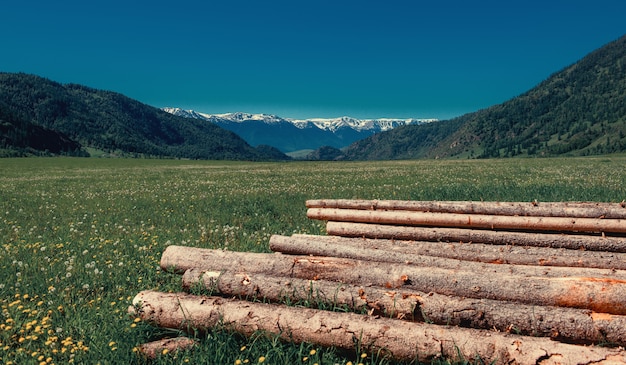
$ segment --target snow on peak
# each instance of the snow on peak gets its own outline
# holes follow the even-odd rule
[[[262,121],[268,123],[286,122],[284,119],[275,115],[265,114],[254,114],[239,112],[234,113],[218,114],[213,115],[216,117],[234,122],[257,121]]]
[[[220,114],[211,114],[201,113],[191,110],[185,110],[178,108],[167,107],[161,109],[169,113],[183,117],[210,120],[220,119],[238,123],[242,123],[248,121],[262,121],[266,123],[272,123],[289,122],[301,129],[307,128],[312,125],[323,130],[334,132],[341,128],[350,128],[359,131],[369,130],[380,131],[386,131],[403,125],[427,123],[437,121],[437,119],[396,119],[390,118],[368,119],[362,120],[346,116],[335,118],[288,119],[282,118],[278,116],[269,114],[253,114],[240,112]]]

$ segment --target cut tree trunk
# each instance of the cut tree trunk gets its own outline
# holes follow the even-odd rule
[[[540,233],[534,233],[451,228],[427,227],[416,227],[361,223],[328,221],[326,227],[327,234],[336,236],[351,237],[360,237],[376,239],[389,239],[444,242],[480,243],[499,245],[526,246],[555,248],[578,249],[593,251],[601,251],[626,253],[626,237],[619,237]]]
[[[225,295],[263,299],[275,302],[286,301],[292,303],[305,303],[320,308],[334,307],[348,308],[354,311],[367,311],[374,314],[405,319],[414,319],[414,312],[418,305],[418,295],[398,295],[394,292],[378,287],[368,287],[321,280],[309,280],[254,273],[237,273],[229,271],[218,272],[199,269],[190,269],[185,272],[182,278],[183,286],[187,291],[197,285],[209,290],[218,292]]]
[[[499,229],[506,230],[552,231],[626,233],[626,220],[618,219],[551,217],[515,216],[482,215],[474,214],[439,213],[411,211],[380,211],[349,209],[321,208],[309,208],[307,212],[307,218],[330,221],[344,221],[362,223],[392,224],[405,225],[488,229],[495,230]]]
[[[381,239],[351,238],[332,236],[325,236],[296,234],[291,236],[272,235],[269,244],[272,251],[293,255],[306,255],[329,256],[401,263],[410,262],[416,264],[420,262],[422,256],[427,256],[486,263],[524,265],[593,268],[616,270],[626,270],[626,254],[537,247],[501,246],[473,243],[451,243],[416,241],[404,241]],[[622,277],[626,281],[626,271]]]
[[[328,208],[374,210],[401,210],[431,212],[497,215],[524,216],[565,217],[626,219],[626,202],[616,203],[576,202],[485,202],[463,201],[414,201],[380,200],[321,199],[323,200],[306,200],[306,208]]]
[[[587,268],[577,268],[550,266],[516,265],[495,263],[483,263],[421,255],[413,255],[390,252],[382,253],[376,250],[368,249],[361,252],[357,249],[351,249],[343,247],[343,251],[351,253],[352,258],[342,258],[326,254],[320,255],[313,262],[323,261],[327,267],[339,270],[358,265],[364,269],[363,279],[367,279],[367,267],[394,267],[409,273],[418,270],[431,267],[457,271],[479,273],[484,276],[493,275],[519,276],[540,278],[591,277],[598,280],[613,281],[626,281],[626,271],[622,270]],[[294,276],[294,272],[298,267],[300,261],[309,259],[310,254],[302,255],[291,255],[259,253],[237,252],[197,248],[182,246],[168,246],[162,255],[161,266],[165,271],[173,268],[173,272],[182,273],[191,268],[211,268],[215,271],[230,270],[237,268],[247,272],[260,272],[282,276]],[[273,238],[275,248],[277,241],[284,240],[279,235]],[[320,266],[318,270],[322,271],[324,266]],[[312,277],[304,279],[316,279]]]
[[[243,297],[275,302],[306,303],[322,308],[346,307],[354,311],[367,310],[370,315],[377,314],[385,316],[444,325],[489,329],[524,335],[547,337],[571,343],[616,345],[626,346],[626,316],[621,316],[595,313],[588,310],[527,305],[502,301],[470,299],[406,290],[388,290],[377,287],[370,287],[330,282],[321,280],[313,281],[251,273],[241,274],[230,272],[215,272],[198,269],[189,269],[183,276],[183,287],[187,289],[200,285],[205,288],[229,296]]]
[[[259,272],[282,276],[313,280],[320,279],[362,285],[372,285],[394,288],[402,287],[414,290],[464,297],[512,301],[530,304],[590,309],[597,312],[615,314],[626,314],[626,281],[608,278],[584,277],[551,278],[543,277],[527,277],[516,275],[482,273],[482,276],[475,272],[409,265],[324,257],[294,256],[275,254],[264,254],[233,252],[177,246],[169,246],[162,255],[161,266],[165,262],[164,268],[173,268],[178,272],[183,267],[182,273],[189,268],[194,267],[215,271],[229,270],[234,267],[243,272]],[[181,262],[176,262],[168,255],[172,253]]]
[[[483,362],[497,364],[552,364],[563,363],[594,364],[615,364],[626,363],[626,355],[623,350],[598,347],[590,347],[564,344],[541,338],[525,337],[488,331],[409,322],[385,318],[378,318],[350,313],[340,313],[211,297],[197,296],[181,293],[166,293],[142,291],[135,298],[129,312],[159,326],[193,331],[224,326],[247,336],[262,331],[296,343],[309,342],[324,346],[333,346],[354,351],[356,346],[371,352],[378,351],[398,360],[409,361],[429,361],[443,357],[453,361],[480,358]]]
[[[163,354],[166,349],[166,353],[175,353],[182,350],[186,350],[191,348],[197,345],[196,341],[193,340],[186,337],[178,337],[176,338],[164,339],[151,342],[140,345],[138,348],[139,353],[143,354],[146,358],[151,359],[156,359],[158,356]]]

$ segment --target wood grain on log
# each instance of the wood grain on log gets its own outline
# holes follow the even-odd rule
[[[175,338],[171,338],[154,341],[140,345],[138,348],[139,353],[143,354],[146,358],[151,359],[155,359],[159,356],[165,353],[175,353],[182,350],[187,350],[197,345],[197,342],[189,338],[185,337],[177,337]]]
[[[581,364],[614,364],[626,362],[626,355],[622,349],[614,349],[563,344],[542,338],[526,337],[489,331],[418,323],[347,313],[341,313],[259,303],[213,297],[195,296],[182,293],[163,293],[151,291],[142,291],[135,297],[129,311],[145,320],[162,327],[189,330],[201,330],[221,325],[248,336],[260,331],[297,343],[306,342],[352,350],[358,345],[369,351],[381,351],[393,358],[406,361],[430,361],[440,358],[455,360],[480,358],[484,362],[496,364],[574,363]]]
[[[299,302],[316,307],[335,307],[346,308],[356,311],[367,311],[373,314],[406,319],[414,319],[415,311],[419,303],[419,295],[399,295],[395,292],[379,287],[370,287],[320,280],[309,280],[256,273],[237,273],[230,271],[215,272],[198,269],[190,269],[185,272],[182,278],[183,288],[188,290],[196,285],[200,285],[206,289],[213,290],[225,295],[267,300],[275,302],[286,301],[293,303]]]
[[[617,253],[521,246],[505,246],[474,243],[411,241],[379,239],[353,238],[334,236],[325,236],[296,234],[291,236],[272,235],[269,242],[271,251],[294,255],[311,255],[363,259],[375,261],[404,263],[409,262],[417,264],[423,261],[423,256],[445,258],[464,261],[499,264],[547,266],[586,268],[595,268],[613,270],[626,270],[626,253]],[[609,271],[584,270],[590,275],[598,275],[614,277],[615,272]],[[577,275],[575,270],[567,270],[561,269],[563,276],[570,276]],[[621,278],[626,280],[626,271],[622,271]]]
[[[600,314],[587,310],[546,306],[537,306],[492,300],[462,298],[402,289],[393,290],[376,287],[345,284],[320,280],[314,281],[274,276],[254,273],[214,272],[197,269],[189,269],[183,276],[183,287],[188,289],[199,284],[212,292],[218,292],[223,295],[276,302],[304,303],[320,308],[347,308],[353,311],[367,310],[368,314],[453,326],[488,329],[524,335],[548,337],[571,343],[626,346],[626,316]]]
[[[362,223],[393,224],[415,226],[424,226],[472,228],[498,230],[499,229],[505,230],[550,231],[626,233],[626,220],[622,219],[582,218],[558,217],[510,216],[424,212],[414,211],[388,211],[328,208],[308,208],[307,213],[307,218],[330,221],[344,221]]]
[[[626,203],[576,202],[489,202],[467,201],[411,201],[389,200],[361,200],[339,199],[324,199],[320,200],[306,200],[306,208],[328,208],[374,210],[400,210],[447,213],[499,215],[522,216],[593,218],[626,219]]]
[[[336,236],[351,237],[360,237],[376,239],[389,239],[442,242],[481,243],[499,245],[524,246],[556,248],[577,249],[593,251],[602,251],[626,253],[626,238],[597,235],[534,233],[507,231],[430,227],[416,227],[361,223],[328,221],[326,227],[327,234]]]
[[[471,271],[446,269],[435,267],[421,267],[413,265],[395,264],[329,257],[296,256],[234,252],[177,246],[169,246],[163,254],[161,265],[166,262],[165,268],[171,267],[180,272],[192,267],[216,271],[226,270],[235,267],[244,272],[254,272],[271,273],[275,275],[312,280],[320,279],[362,285],[373,285],[391,288],[403,287],[414,290],[464,297],[502,300],[541,305],[548,305],[588,309],[598,312],[614,314],[626,314],[626,281],[611,278],[581,277],[554,278],[546,277],[529,277],[499,273],[495,275],[488,272],[478,274]],[[173,254],[179,262],[173,261],[169,254]],[[492,265],[495,268],[503,265]]]

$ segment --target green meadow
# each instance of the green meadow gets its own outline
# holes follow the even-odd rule
[[[136,346],[155,339],[179,335],[175,331],[155,328],[128,315],[127,309],[135,295],[142,290],[179,291],[181,278],[159,269],[160,254],[171,244],[242,251],[268,252],[268,240],[272,234],[290,235],[296,233],[324,234],[324,223],[306,219],[305,200],[327,198],[428,200],[540,201],[590,201],[619,202],[626,199],[626,155],[585,158],[470,160],[463,161],[315,162],[261,163],[130,159],[50,158],[0,159],[0,364],[142,364],[147,362],[136,353]],[[196,336],[201,346],[193,350],[160,356],[154,364],[316,364],[387,364],[393,362],[380,355],[359,350],[348,353],[309,344],[287,344],[261,334],[252,338],[245,338],[219,328]]]

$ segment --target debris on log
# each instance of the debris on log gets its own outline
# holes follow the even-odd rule
[[[423,241],[445,242],[480,243],[496,245],[527,246],[534,247],[559,248],[578,250],[600,251],[626,253],[626,237],[601,236],[565,234],[533,233],[510,231],[499,231],[451,228],[429,227],[416,227],[361,223],[328,221],[326,225],[326,231],[328,235],[348,237],[357,237],[377,239],[389,239]]]
[[[331,346],[351,350],[358,346],[369,351],[378,351],[398,360],[411,361],[431,361],[442,357],[453,361],[479,358],[486,363],[501,364],[570,363],[574,361],[579,364],[611,364],[626,363],[626,355],[623,349],[581,346],[554,342],[549,339],[515,335],[490,331],[402,321],[386,318],[380,318],[352,313],[343,313],[227,299],[216,297],[197,296],[181,293],[163,293],[151,291],[142,291],[134,299],[128,312],[161,327],[193,331],[206,329],[221,325],[248,336],[258,331],[262,331],[296,343],[312,342],[322,346]]]

